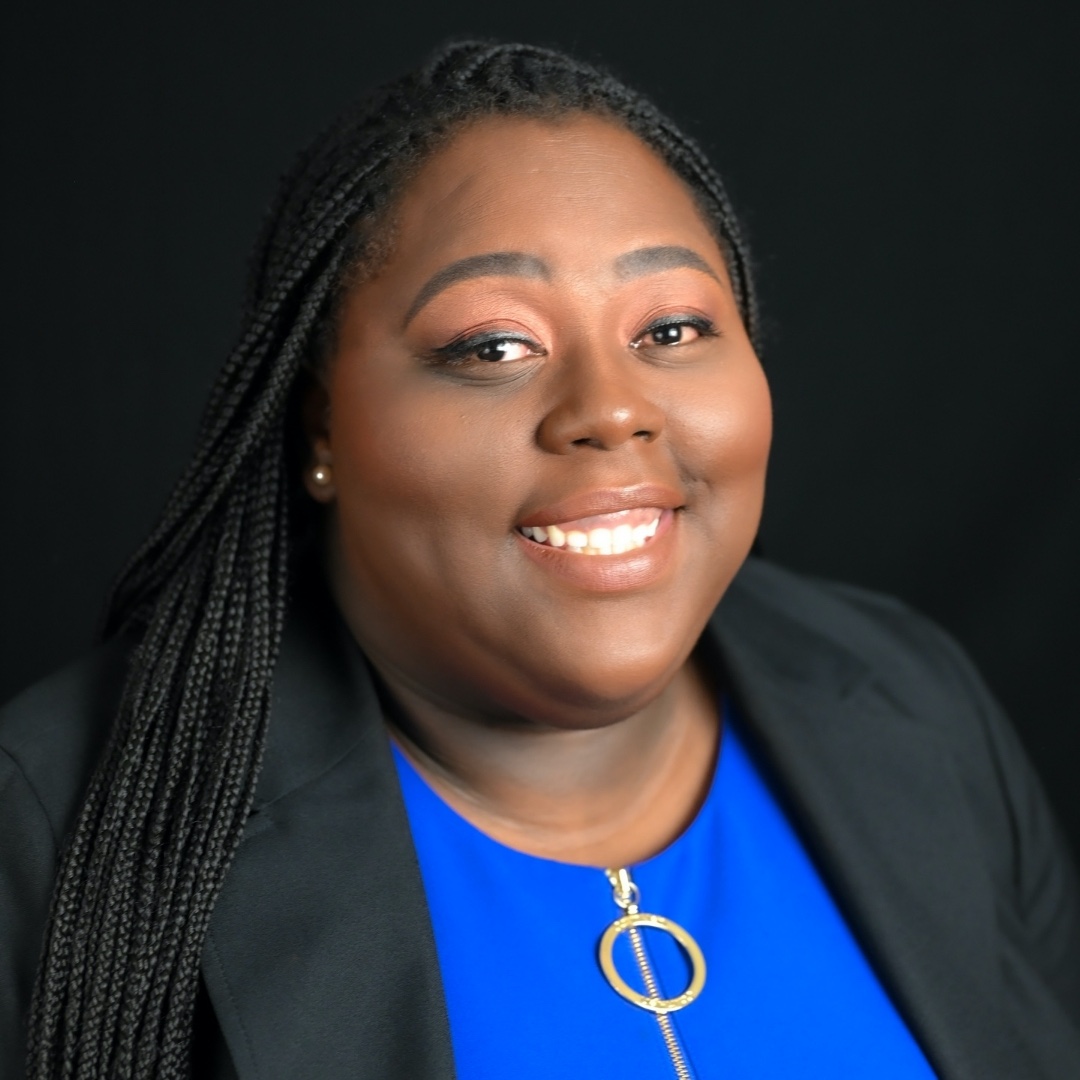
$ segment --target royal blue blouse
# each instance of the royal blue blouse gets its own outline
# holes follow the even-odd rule
[[[661,853],[628,869],[640,891],[640,909],[673,919],[694,937],[707,960],[706,983],[698,999],[670,1016],[696,1080],[848,1080],[926,1080],[935,1076],[855,940],[806,851],[741,739],[730,708],[725,710],[721,753],[708,796],[689,828]],[[625,1077],[629,1080],[672,1080],[674,1068],[655,1016],[617,995],[598,963],[598,945],[606,927],[621,914],[603,870],[534,857],[499,844],[462,818],[435,794],[396,747],[395,758],[431,914],[459,1080],[561,1080],[582,1077]],[[668,934],[647,928],[641,933],[663,997],[679,995],[689,984],[690,961]],[[645,992],[626,933],[616,939],[614,960],[626,984]]]

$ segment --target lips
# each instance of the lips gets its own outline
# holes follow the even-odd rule
[[[544,507],[527,513],[517,524],[517,528],[557,525],[596,516],[614,514],[622,511],[655,508],[661,510],[675,510],[683,504],[684,498],[680,492],[668,486],[659,484],[639,484],[622,488],[597,489],[576,494]]]
[[[680,493],[670,488],[649,484],[619,489],[597,490],[576,495],[527,514],[515,528],[525,552],[536,565],[588,591],[616,591],[648,585],[663,577],[673,564],[678,541],[677,512],[684,502]]]

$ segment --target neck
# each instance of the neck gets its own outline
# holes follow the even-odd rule
[[[431,787],[458,813],[494,839],[520,851],[560,861],[599,866],[620,866],[641,861],[667,846],[686,828],[703,800],[711,779],[718,740],[717,700],[714,688],[690,659],[658,698],[640,711],[607,726],[586,730],[570,730],[528,723],[498,724],[459,714],[428,699],[387,670],[379,670],[397,706],[390,722],[391,736]]]

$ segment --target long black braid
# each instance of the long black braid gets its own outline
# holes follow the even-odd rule
[[[177,486],[157,526],[124,570],[109,604],[106,632],[138,638],[113,733],[87,794],[61,863],[32,1006],[28,1074],[30,1080],[187,1077],[201,954],[210,916],[251,806],[266,738],[270,688],[283,627],[298,485],[290,453],[289,417],[298,380],[333,321],[341,294],[377,248],[379,226],[410,171],[465,122],[488,115],[555,117],[578,111],[602,115],[628,128],[659,153],[688,185],[723,247],[743,320],[755,340],[759,327],[746,247],[722,184],[699,149],[647,101],[606,74],[556,52],[529,46],[466,42],[443,49],[423,68],[374,93],[343,115],[305,151],[285,178],[254,255],[243,332],[213,391],[192,462]]]

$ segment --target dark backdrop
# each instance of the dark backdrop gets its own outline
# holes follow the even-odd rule
[[[153,519],[190,448],[201,403],[235,328],[247,248],[276,178],[293,151],[358,90],[413,63],[445,35],[476,32],[564,45],[608,64],[652,94],[708,146],[749,223],[769,325],[766,361],[776,396],[777,433],[764,538],[769,555],[796,568],[893,592],[937,618],[968,647],[1012,715],[1074,840],[1080,838],[1080,798],[1073,777],[1080,747],[1076,662],[1080,540],[1077,311],[1077,35],[1080,5],[1029,0],[911,0],[894,5],[773,0],[627,5],[553,2],[419,5],[410,2],[114,3],[5,5],[4,252],[8,269],[0,360],[0,699],[86,648],[108,581]]]

